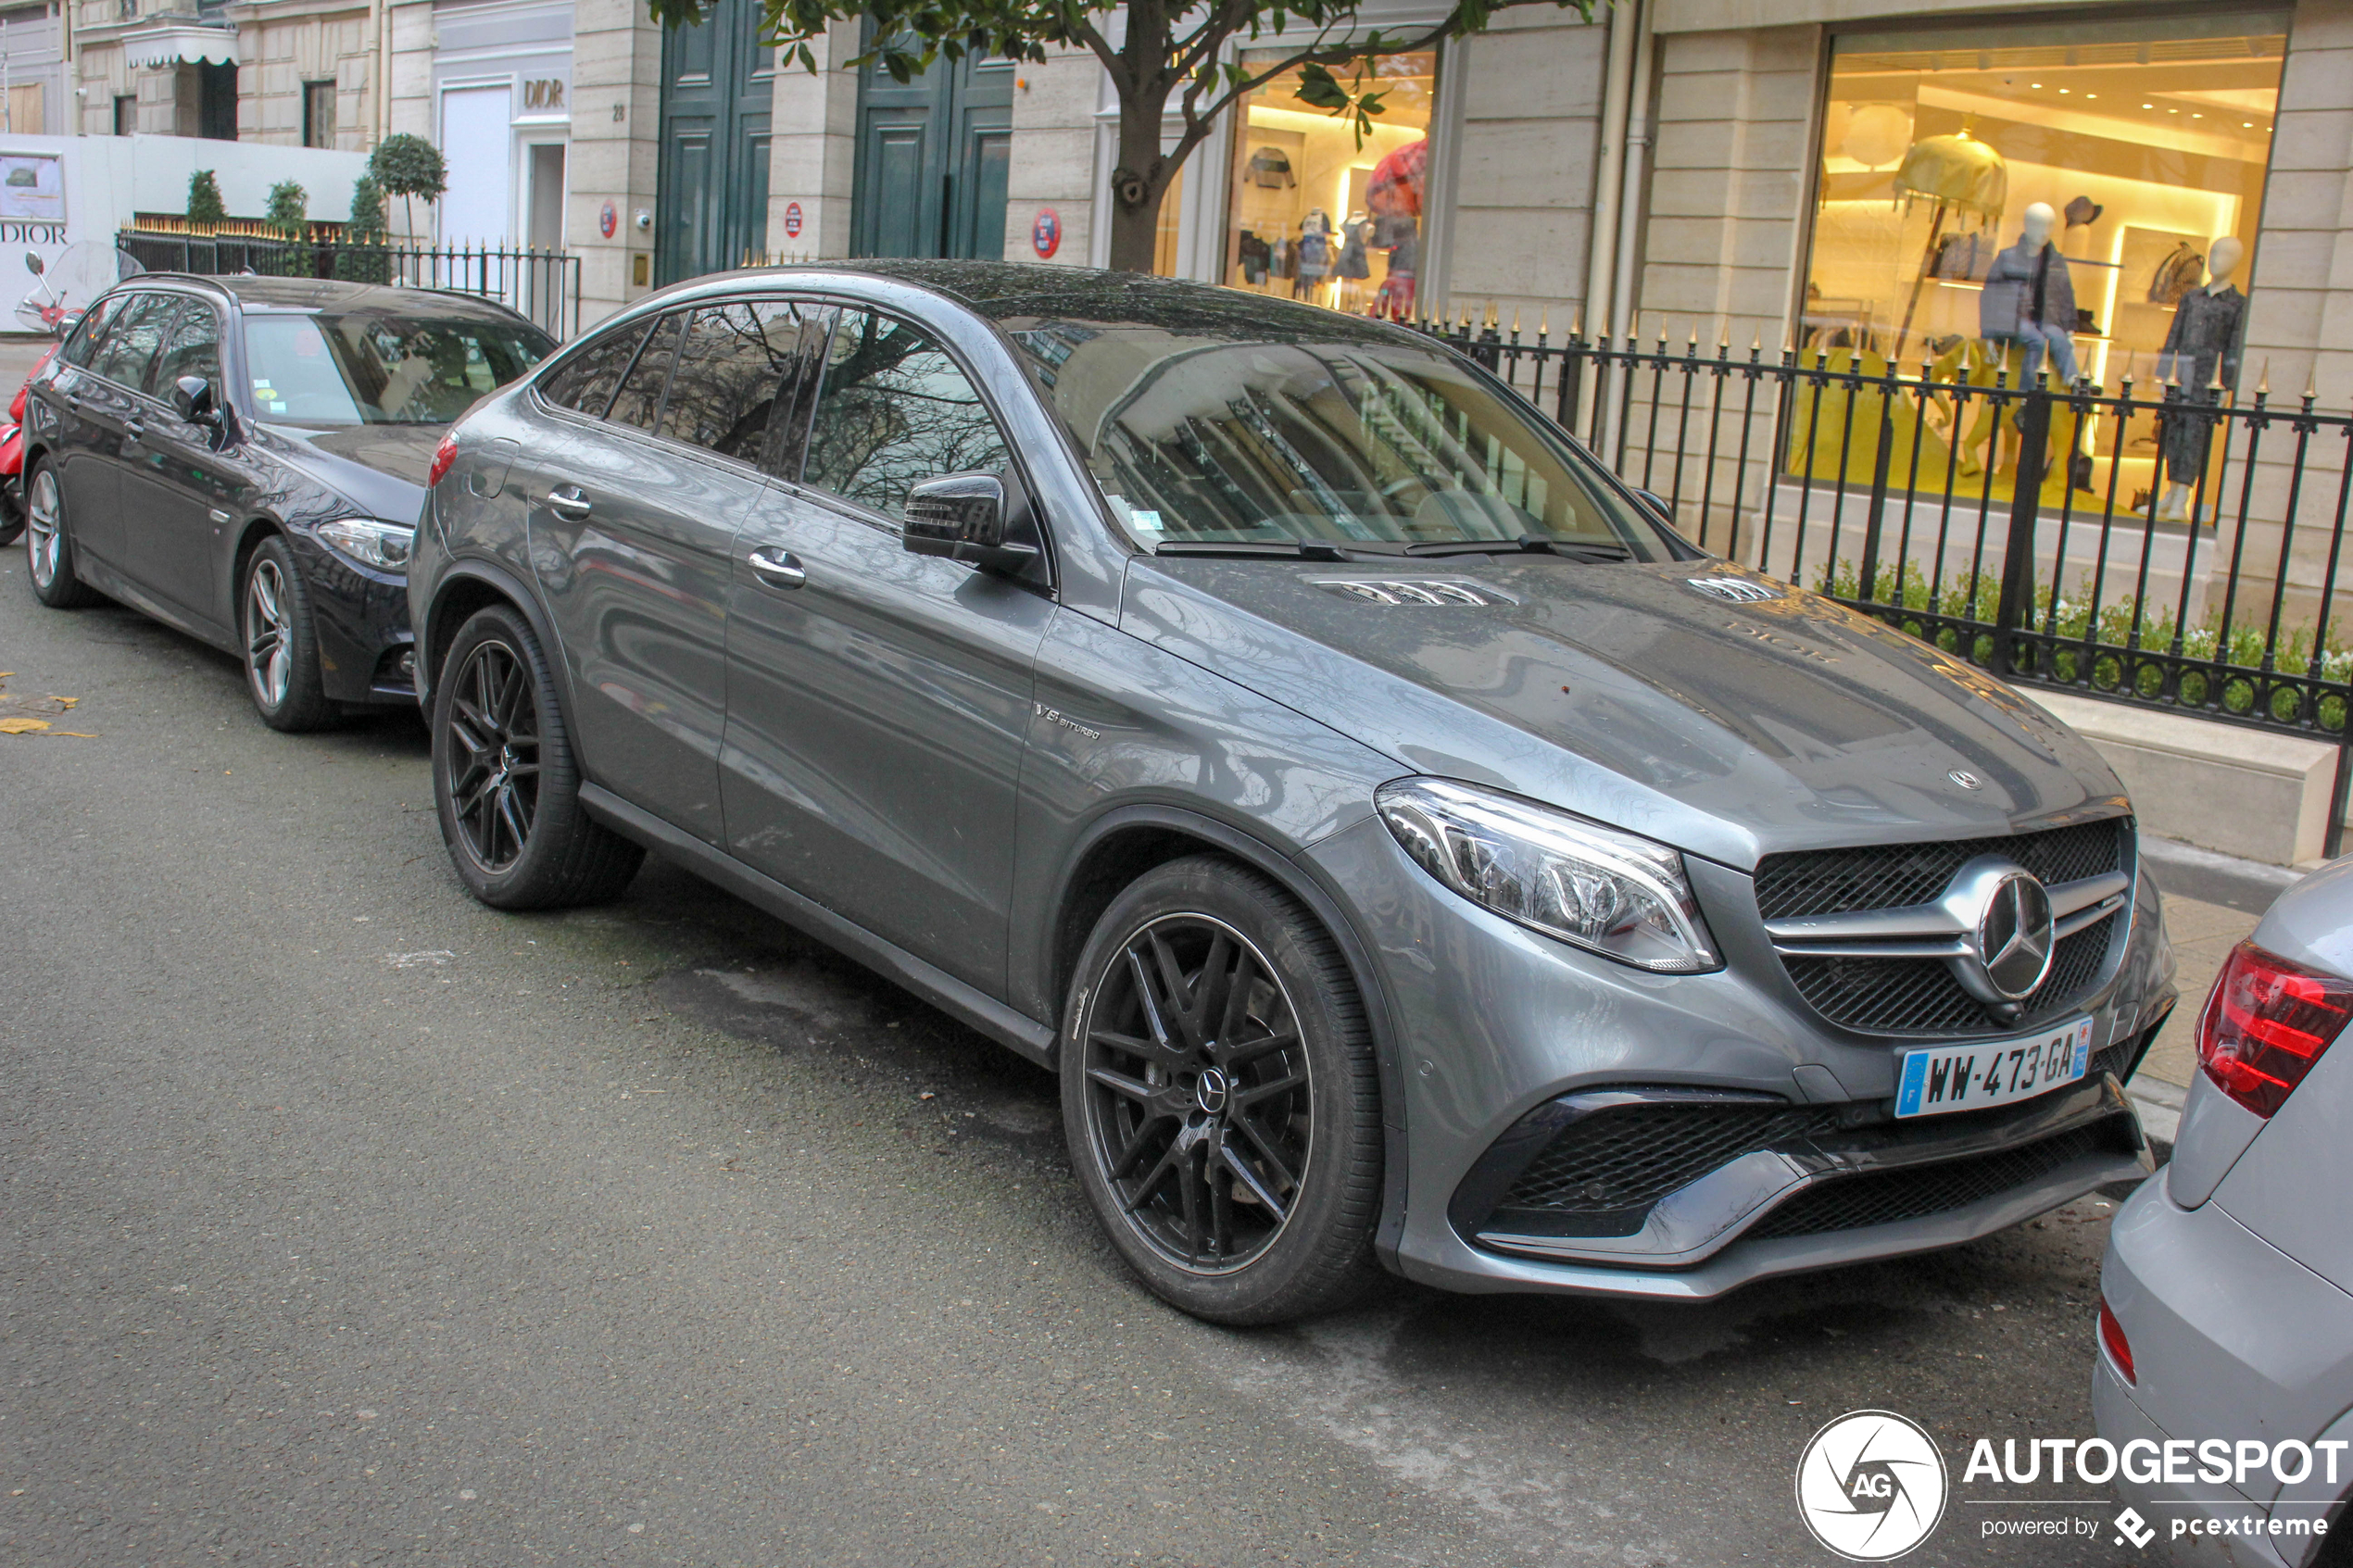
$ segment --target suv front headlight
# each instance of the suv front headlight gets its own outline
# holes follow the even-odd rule
[[[358,563],[384,571],[405,572],[411,556],[415,529],[410,525],[363,518],[346,518],[320,524],[316,532],[337,552]]]
[[[1453,891],[1490,910],[1546,935],[1638,968],[1659,972],[1692,972],[1718,968],[1721,962],[1692,897],[1680,853],[1670,847],[1511,796],[1439,779],[1413,778],[1386,784],[1376,792],[1377,809],[1409,857]]]

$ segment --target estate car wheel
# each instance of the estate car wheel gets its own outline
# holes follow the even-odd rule
[[[1336,945],[1301,905],[1270,880],[1229,861],[1205,857],[1175,861],[1149,872],[1117,897],[1097,924],[1074,977],[1061,1056],[1064,1127],[1080,1181],[1112,1242],[1154,1292],[1187,1312],[1227,1324],[1259,1324],[1297,1319],[1346,1305],[1379,1276],[1371,1245],[1381,1189],[1382,1139],[1378,1070],[1362,1003]]]
[[[26,541],[30,579],[36,597],[47,607],[60,608],[81,608],[102,602],[102,596],[81,581],[76,571],[74,546],[67,525],[61,492],[51,464],[37,463],[28,482]]]
[[[457,872],[476,899],[504,909],[548,909],[609,900],[625,888],[642,863],[644,849],[588,817],[579,800],[580,779],[544,652],[525,619],[509,606],[496,605],[477,612],[459,630],[435,683],[432,725],[433,766],[439,822]]]
[[[296,733],[321,728],[340,716],[338,708],[325,695],[308,588],[283,539],[274,535],[263,541],[246,560],[239,597],[239,621],[249,694],[263,721],[281,732]]]

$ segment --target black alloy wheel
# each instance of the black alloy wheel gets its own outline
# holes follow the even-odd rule
[[[1327,934],[1284,890],[1252,871],[1218,859],[1176,860],[1144,875],[1106,910],[1081,960],[1063,1047],[1065,1121],[1079,1177],[1111,1239],[1155,1292],[1191,1313],[1232,1324],[1287,1321],[1344,1305],[1378,1275],[1369,1243],[1378,1204],[1381,1139],[1378,1079],[1365,1013],[1345,964]]]
[[[1205,914],[1162,916],[1126,939],[1098,990],[1085,1040],[1088,1130],[1104,1174],[1139,1233],[1179,1269],[1212,1274],[1244,1266],[1271,1245],[1288,1220],[1308,1162],[1313,1129],[1310,1067],[1299,1037],[1295,1009],[1266,961],[1239,931]]]
[[[299,733],[328,727],[341,718],[341,708],[326,695],[308,588],[285,537],[273,535],[260,541],[245,563],[238,609],[248,693],[262,721],[280,732]]]
[[[460,847],[484,873],[494,876],[511,868],[525,849],[538,811],[540,760],[536,704],[528,670],[517,650],[499,639],[477,642],[452,679],[450,736],[445,765]]]
[[[434,688],[431,725],[434,790],[440,824],[455,870],[476,899],[507,909],[546,909],[604,901],[624,889],[642,863],[644,849],[590,818],[580,802],[580,777],[547,662],[532,626],[514,607],[499,603],[478,611],[459,628],[443,661]]]

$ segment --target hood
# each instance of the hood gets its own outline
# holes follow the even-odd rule
[[[450,426],[436,424],[365,424],[320,430],[276,424],[260,425],[259,435],[275,456],[352,501],[365,514],[394,521],[412,522],[421,515],[432,454]]]
[[[1718,562],[1595,565],[1549,558],[1475,558],[1378,564],[1141,558],[1129,567],[1121,623],[1133,633],[1382,751],[1411,771],[1485,784],[1576,811],[1744,870],[1777,850],[1997,834],[2124,809],[2122,788],[2093,749],[2048,714],[1981,671],[1833,602]],[[1382,602],[1347,585],[1403,581],[1437,586],[1441,603]]]

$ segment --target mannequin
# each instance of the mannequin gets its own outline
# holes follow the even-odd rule
[[[2181,297],[2158,363],[2158,379],[2180,382],[2180,402],[2211,408],[2218,402],[2217,377],[2225,390],[2236,383],[2239,368],[2239,341],[2245,320],[2246,296],[2231,281],[2244,259],[2244,244],[2233,236],[2215,237],[2208,249],[2209,280]],[[2192,521],[2191,496],[2208,463],[2213,426],[2208,419],[2196,416],[2164,420],[2159,443],[2168,484],[2153,513],[2156,521]]]
[[[2058,216],[2047,203],[2036,202],[2025,208],[2020,240],[1995,256],[1980,296],[1981,337],[1997,345],[2020,344],[2023,349],[2020,385],[2032,384],[2046,351],[2063,384],[2076,381],[2078,367],[2071,339],[2077,317],[2075,300],[2066,260],[2050,238]]]

